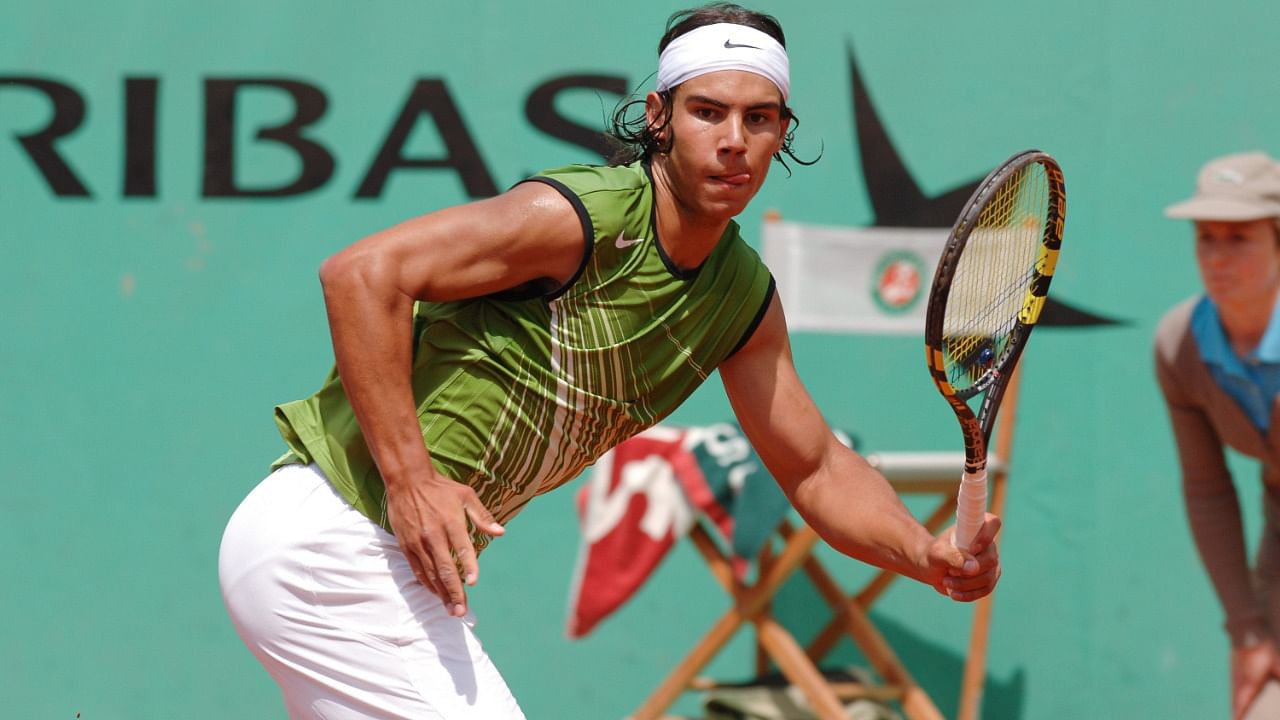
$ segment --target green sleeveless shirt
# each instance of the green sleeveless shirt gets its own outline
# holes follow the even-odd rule
[[[675,268],[656,237],[653,184],[644,163],[619,167],[572,166],[542,173],[525,181],[545,183],[558,191],[576,208],[585,235],[584,258],[575,277],[550,295],[524,297],[508,294],[447,303],[418,303],[415,307],[416,346],[412,373],[421,433],[440,473],[471,486],[499,522],[507,522],[534,497],[573,479],[613,446],[653,425],[674,411],[757,327],[773,295],[773,280],[756,253],[743,240],[733,222],[703,265],[689,272]],[[316,395],[276,407],[276,421],[290,451],[276,463],[315,462],[352,506],[389,530],[383,484],[334,369]],[[488,540],[476,533],[478,549]]]

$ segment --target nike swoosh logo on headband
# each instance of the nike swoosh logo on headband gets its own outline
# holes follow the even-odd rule
[[[734,44],[727,38],[724,44],[724,48],[728,49],[745,48],[756,49],[760,49],[760,47],[743,44]]]

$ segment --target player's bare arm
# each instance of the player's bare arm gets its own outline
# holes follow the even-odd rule
[[[806,522],[828,543],[844,554],[922,581],[956,600],[973,600],[991,592],[1000,573],[994,539],[1000,521],[991,515],[977,539],[971,555],[952,548],[948,531],[935,538],[911,515],[889,483],[857,453],[840,444],[795,372],[782,306],[775,295],[762,322],[745,346],[719,367],[725,388],[738,420],[764,463]]]
[[[500,196],[422,216],[367,237],[325,261],[320,272],[338,369],[347,395],[386,486],[388,518],[416,575],[457,615],[465,614],[466,600],[463,583],[472,584],[479,578],[475,551],[465,520],[489,535],[499,535],[504,531],[470,488],[436,473],[420,432],[411,383],[413,301],[447,301],[480,296],[536,282],[554,289],[571,278],[583,256],[582,228],[571,206],[551,188],[538,184],[523,184]]]

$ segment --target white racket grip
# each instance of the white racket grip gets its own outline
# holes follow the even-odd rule
[[[968,551],[985,518],[987,499],[987,474],[985,469],[974,474],[964,473],[961,479],[957,497],[957,521],[952,543],[959,549]]]

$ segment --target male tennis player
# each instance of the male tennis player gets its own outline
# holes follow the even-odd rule
[[[1179,453],[1186,510],[1198,551],[1226,615],[1225,628],[1230,639],[1233,717],[1240,719],[1268,683],[1280,682],[1280,436],[1274,414],[1280,389],[1280,190],[1280,163],[1263,153],[1253,151],[1216,158],[1200,169],[1195,196],[1166,209],[1168,217],[1194,220],[1195,256],[1205,290],[1171,309],[1160,322],[1155,339],[1157,376],[1164,395]],[[1236,489],[1223,452],[1225,445],[1261,461],[1264,523],[1254,567],[1250,568]],[[1280,693],[1268,692],[1255,717],[1280,717]]]
[[[289,451],[228,522],[219,564],[223,593],[238,632],[281,687],[292,718],[523,718],[505,683],[474,638],[464,587],[478,579],[477,552],[534,497],[576,477],[610,447],[662,420],[717,369],[742,427],[796,508],[826,541],[842,552],[914,578],[960,601],[989,594],[1000,576],[991,517],[970,554],[954,549],[947,533],[935,539],[910,515],[883,478],[838,441],[796,376],[774,281],[732,222],[762,186],[773,158],[786,148],[790,125],[788,60],[782,30],[773,18],[732,5],[716,5],[675,14],[660,45],[657,91],[647,94],[640,128],[618,119],[618,135],[639,144],[637,161],[614,167],[573,166],[541,174],[497,197],[428,214],[365,238],[323,263],[321,273],[337,368],[316,396],[277,407],[277,419]]]

